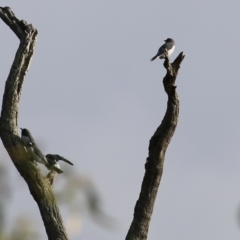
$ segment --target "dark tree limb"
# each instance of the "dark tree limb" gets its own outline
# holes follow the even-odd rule
[[[17,123],[18,119],[18,108],[21,94],[22,86],[24,80],[30,65],[31,61],[33,55],[37,37],[37,30],[30,24],[22,20],[17,19],[9,7],[4,8],[0,7],[0,17],[12,30],[16,34],[20,41],[20,44],[17,51],[8,77],[6,82],[2,105],[0,124],[0,134],[3,144],[17,169],[26,182],[29,188],[31,194],[38,205],[45,227],[49,240],[67,240],[67,236],[60,213],[53,194],[51,183],[53,183],[54,174],[49,174],[49,178],[46,179],[41,173],[38,167],[29,158],[22,144],[18,135],[18,127]]]
[[[127,235],[125,240],[143,240],[147,239],[148,230],[158,189],[162,175],[165,156],[166,150],[175,131],[177,125],[179,112],[179,101],[178,96],[176,92],[176,88],[175,83],[178,72],[180,65],[183,60],[185,56],[181,52],[172,64],[169,62],[169,58],[167,56],[164,62],[164,66],[167,71],[166,75],[163,80],[164,88],[168,96],[167,110],[161,124],[160,125],[150,140],[149,149],[149,155],[146,161],[145,168],[145,175],[142,184],[140,195],[138,200],[136,203],[134,211],[134,217]]]

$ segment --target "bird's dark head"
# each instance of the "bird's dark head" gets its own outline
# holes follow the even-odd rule
[[[175,43],[173,39],[171,38],[166,38],[168,39],[164,40],[166,43]]]
[[[21,130],[22,136],[29,136],[29,130],[25,128],[20,128]]]
[[[49,161],[50,160],[55,161],[55,158],[53,154],[47,154],[46,157]]]
[[[46,157],[51,159],[55,159],[54,158],[53,154],[47,154]]]

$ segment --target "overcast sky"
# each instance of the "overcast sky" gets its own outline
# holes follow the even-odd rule
[[[75,171],[91,178],[101,196],[104,208],[107,213],[118,220],[118,229],[110,231],[101,227],[83,215],[83,228],[80,237],[67,230],[72,239],[124,240],[131,222],[135,203],[138,197],[144,172],[144,166],[148,152],[149,140],[163,118],[166,108],[167,97],[163,89],[162,80],[165,74],[162,60],[150,61],[166,38],[171,37],[176,41],[175,51],[171,57],[173,61],[182,50],[186,56],[181,66],[176,84],[180,102],[180,117],[176,131],[167,150],[163,174],[150,226],[148,239],[181,240],[213,240],[239,239],[240,227],[237,221],[237,212],[240,205],[240,127],[240,99],[239,92],[240,86],[239,47],[240,31],[238,26],[240,21],[240,1],[188,1],[73,1],[17,1],[1,0],[1,6],[10,6],[18,18],[23,19],[38,29],[39,34],[35,54],[30,69],[23,86],[19,116],[19,127],[27,127],[44,147],[44,151],[61,154],[73,162]],[[2,96],[6,79],[18,45],[18,39],[1,20],[0,25],[0,88]],[[27,188],[23,182],[20,189],[11,201],[12,208],[23,214],[28,213],[32,214],[43,228],[38,209]],[[16,180],[19,174],[10,161],[9,165]],[[62,169],[73,169],[63,164]],[[67,217],[63,216],[65,223]],[[9,214],[14,215],[9,209]]]

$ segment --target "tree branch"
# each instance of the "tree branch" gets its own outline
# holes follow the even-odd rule
[[[143,179],[140,195],[138,200],[136,203],[134,211],[134,217],[127,235],[125,240],[143,240],[147,239],[148,230],[158,189],[162,175],[165,156],[166,150],[175,131],[177,125],[179,112],[179,100],[176,92],[176,88],[175,83],[179,68],[181,63],[185,57],[182,51],[172,64],[169,62],[169,58],[167,56],[164,62],[164,66],[167,71],[166,75],[163,80],[164,88],[168,96],[167,110],[161,124],[160,125],[150,140],[149,149],[149,155],[146,161],[145,168],[145,175]]]
[[[28,185],[31,194],[38,205],[45,227],[49,240],[67,240],[67,236],[60,213],[53,194],[51,184],[49,183],[53,182],[53,175],[51,175],[51,179],[46,180],[42,175],[37,165],[30,160],[24,148],[18,135],[18,127],[17,123],[18,117],[18,109],[21,93],[22,85],[30,65],[34,51],[37,37],[37,30],[30,24],[25,21],[17,19],[9,7],[4,8],[0,7],[0,17],[12,30],[16,34],[20,41],[20,43],[8,77],[6,83],[3,98],[0,122],[0,136],[5,147],[15,166]]]

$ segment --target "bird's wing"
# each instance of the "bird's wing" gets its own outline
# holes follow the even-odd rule
[[[160,56],[164,54],[165,54],[166,49],[166,45],[165,44],[161,46],[158,51],[157,55]]]
[[[33,141],[32,146],[33,150],[36,155],[41,159],[44,160],[42,161],[46,163],[44,164],[48,164],[47,160],[41,151],[35,143]]]

